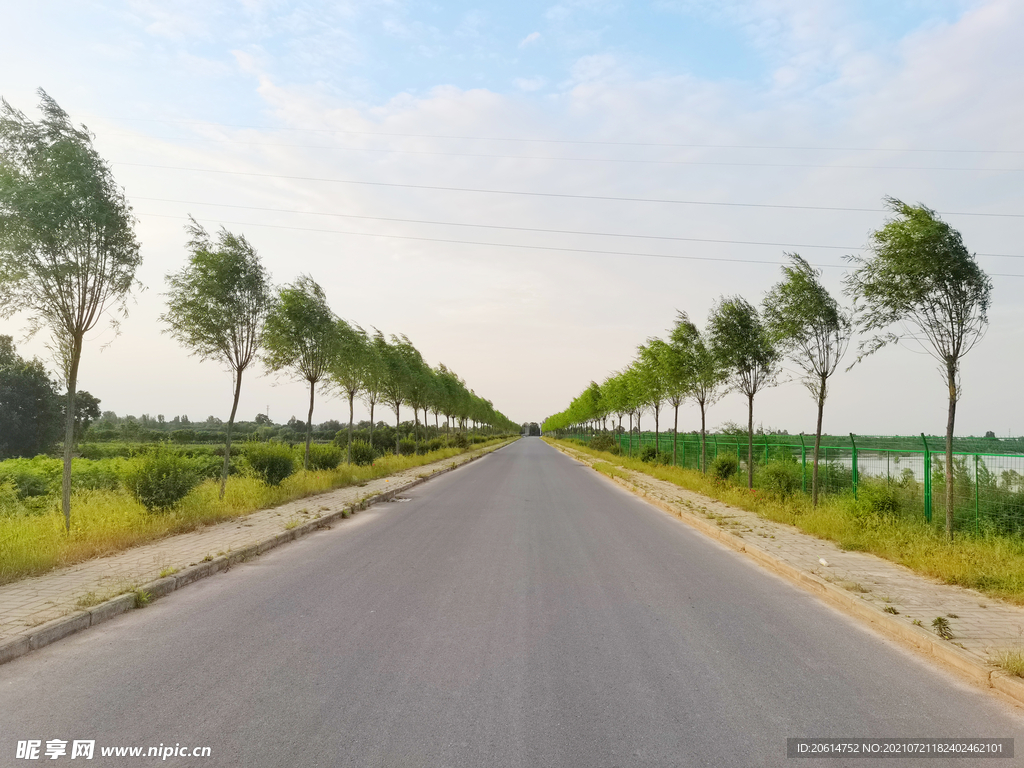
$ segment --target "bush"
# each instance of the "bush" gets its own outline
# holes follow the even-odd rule
[[[456,432],[450,435],[449,444],[453,447],[461,449],[464,449],[468,447],[468,442],[463,432]]]
[[[364,466],[372,464],[375,458],[375,452],[372,446],[366,441],[357,440],[352,442],[351,449],[351,459],[354,464]]]
[[[177,453],[166,450],[157,450],[129,461],[124,466],[121,477],[124,487],[141,503],[150,511],[164,511],[170,509],[182,499],[200,482],[201,478],[194,461]]]
[[[427,451],[431,452],[443,449],[445,447],[445,443],[444,438],[438,437],[430,440],[427,444]]]
[[[344,458],[344,454],[342,450],[335,446],[322,444],[311,444],[308,465],[309,470],[335,470]]]
[[[738,472],[739,466],[738,456],[732,453],[721,453],[710,463],[709,468],[712,476],[722,481],[726,481],[733,477]]]
[[[398,450],[399,455],[413,455],[417,449],[413,440],[407,438],[399,441]]]
[[[594,437],[590,442],[589,447],[594,450],[609,452],[618,447],[617,443],[611,435],[605,434],[601,434]]]
[[[248,445],[245,454],[245,458],[253,473],[270,485],[274,486],[278,485],[295,471],[295,456],[291,448],[280,443],[260,443]]]
[[[802,468],[796,461],[784,459],[769,461],[758,473],[759,486],[769,494],[781,500],[787,499],[802,487]]]
[[[867,483],[862,483],[858,489],[858,499],[870,514],[881,517],[894,517],[899,514],[902,506],[901,499],[901,490],[898,485]]]

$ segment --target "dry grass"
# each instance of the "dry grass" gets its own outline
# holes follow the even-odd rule
[[[575,443],[563,443],[567,447],[609,463],[621,473],[623,469],[639,472],[755,513],[766,519],[795,526],[805,532],[834,542],[843,549],[867,552],[904,565],[919,573],[950,584],[971,588],[1015,604],[1024,605],[1024,540],[992,535],[959,534],[951,543],[940,529],[927,525],[923,519],[894,518],[874,515],[851,496],[824,497],[817,508],[812,507],[809,498],[799,495],[783,501],[744,486],[714,480],[696,471],[672,466],[659,466],[582,447]]]
[[[495,440],[464,450],[448,448],[421,455],[384,457],[365,467],[344,465],[335,470],[301,471],[287,478],[278,486],[269,486],[257,478],[237,476],[229,477],[224,499],[219,499],[219,481],[209,480],[197,487],[170,512],[155,514],[149,512],[124,490],[91,490],[74,493],[72,500],[72,524],[70,533],[66,533],[57,500],[44,514],[0,517],[0,584],[60,567],[107,555],[170,535],[185,532],[319,493],[368,481],[486,447],[501,441]]]

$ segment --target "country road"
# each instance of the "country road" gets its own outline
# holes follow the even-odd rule
[[[485,458],[413,489],[403,501],[379,505],[328,531],[312,535],[97,627],[0,667],[0,766],[63,765],[71,756],[33,761],[16,758],[18,740],[96,740],[95,765],[312,767],[623,768],[627,766],[1024,765],[1024,738],[1017,738],[1017,760],[786,759],[786,737],[1024,737],[1020,712],[924,662],[633,496],[535,438],[526,438]],[[211,757],[102,757],[99,747],[176,745],[210,747]]]

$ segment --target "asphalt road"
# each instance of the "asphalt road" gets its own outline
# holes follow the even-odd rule
[[[532,437],[412,490],[407,501],[385,504],[100,626],[0,667],[0,766],[33,765],[14,756],[18,740],[96,740],[93,765],[302,766],[523,768],[629,766],[1010,765],[1014,760],[794,760],[786,758],[786,737],[1019,737],[1024,721],[1012,708],[917,659],[545,445]],[[102,758],[101,746],[210,746],[211,758]]]

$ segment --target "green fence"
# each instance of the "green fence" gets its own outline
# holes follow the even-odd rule
[[[885,512],[920,515],[937,526],[946,525],[945,465],[945,437],[919,435],[912,437],[850,435],[844,436],[823,436],[819,461],[819,492],[827,495],[850,494]],[[1024,438],[955,438],[953,448],[954,528],[982,533],[1024,535]],[[759,472],[770,462],[793,463],[803,493],[811,493],[814,436],[754,435],[753,460],[757,486]],[[614,434],[623,455],[640,456],[644,448],[657,446],[665,461],[672,462],[673,434],[635,433]],[[706,438],[707,464],[724,452],[738,456],[742,475],[747,471],[747,435],[708,434]],[[676,465],[700,470],[701,441],[698,433],[682,433],[675,437]],[[563,435],[587,442],[599,433]]]

